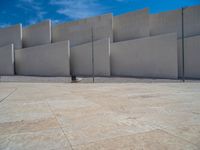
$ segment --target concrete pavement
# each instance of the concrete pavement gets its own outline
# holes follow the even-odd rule
[[[93,84],[89,83],[85,84],[47,83],[14,83],[0,83],[0,149],[19,150],[23,149],[34,150],[92,150],[96,149],[115,150],[133,150],[138,149],[157,150],[164,150],[168,149],[179,150],[196,150],[200,149],[200,83],[120,83],[99,83]]]

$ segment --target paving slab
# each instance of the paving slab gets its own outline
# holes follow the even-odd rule
[[[200,83],[196,82],[188,82],[184,83],[176,82],[152,82],[152,80],[142,80],[138,84],[139,78],[136,83],[96,83],[97,84],[85,83],[72,84],[66,83],[30,83],[0,82],[0,97],[5,99],[0,104],[0,149],[9,149],[14,150],[18,149],[41,150],[45,149],[82,150],[106,149],[111,150],[127,150],[134,149],[163,150],[167,149],[180,150],[196,150],[200,149],[200,104],[199,100],[200,96]]]
[[[27,150],[31,150],[29,149],[35,150],[33,149],[41,150],[39,149],[43,150],[56,149],[71,150],[71,148],[69,144],[65,139],[65,136],[62,131],[58,129],[53,129],[55,130],[49,130],[41,132],[37,132],[22,134],[13,135],[1,136],[0,141],[0,149],[20,150],[22,149]]]
[[[194,150],[198,148],[194,146],[188,142],[181,140],[161,130],[155,130],[145,133],[135,134],[137,135],[124,136],[112,139],[108,139],[95,143],[91,143],[87,145],[83,145],[75,146],[74,149],[77,150],[85,150],[102,149],[117,150],[121,150],[121,149],[125,150],[136,149],[136,150],[143,149],[153,150],[176,149],[181,149]]]

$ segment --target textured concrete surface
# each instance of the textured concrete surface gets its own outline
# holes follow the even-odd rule
[[[180,38],[182,35],[182,23],[181,10],[173,10],[175,11],[170,11],[157,14],[150,15],[150,20],[149,24],[150,28],[150,34],[151,36],[156,35],[164,34],[169,33],[173,33],[173,32],[177,33],[178,37]]]
[[[185,77],[188,78],[195,79],[200,79],[200,66],[199,68],[200,61],[198,56],[200,55],[200,36],[191,36],[193,37],[188,37],[184,39],[184,55],[185,73]],[[182,60],[183,60],[182,49],[182,41],[180,38],[178,41],[178,53],[179,77],[183,76],[182,75],[182,69],[183,65]]]
[[[50,20],[46,20],[46,21],[41,22],[37,24],[32,25],[25,28],[23,28],[23,46],[24,48],[29,47],[41,45],[47,44],[51,43],[51,22]]]
[[[200,56],[200,36],[192,36],[194,37],[186,38],[185,41],[185,76],[189,78],[196,78],[200,79],[200,60],[198,56]]]
[[[180,9],[178,10],[165,12],[157,14],[151,15],[150,16],[150,34],[152,35],[156,35],[168,33],[173,32],[177,32],[178,36],[178,38],[181,38],[182,36],[182,10]],[[184,16],[184,36],[187,37],[198,35],[200,34],[200,6],[196,6],[192,7],[189,7],[185,8],[183,12]]]
[[[90,42],[92,41],[92,26],[93,28],[93,34],[94,40],[98,40],[109,37],[111,39],[111,43],[113,41],[112,20],[113,17],[112,14],[107,14],[105,15],[99,16],[85,19],[78,21],[60,24],[57,25],[52,28],[52,38],[53,42],[56,42],[66,40],[70,40],[70,42],[71,46],[75,46]]]
[[[14,75],[14,49],[13,44],[8,45],[3,47],[0,47],[0,76],[3,75]]]
[[[149,18],[148,9],[145,9],[137,11],[133,12],[130,12],[122,15],[116,16],[113,19],[113,27],[114,41],[116,42],[130,40],[149,36]]]
[[[186,37],[191,36],[200,35],[200,6],[197,6],[193,7],[189,7],[184,10],[184,33]]]
[[[15,25],[8,27],[4,28],[0,28],[0,47],[5,46],[10,44],[14,44],[14,49],[21,49],[22,47],[22,25],[20,24],[16,25]]]
[[[92,76],[92,67],[93,69],[92,62],[92,44],[91,42],[89,43],[77,46],[71,48],[71,72],[73,75],[82,76]],[[110,76],[110,40],[109,38],[105,38],[94,42],[94,75],[97,76]]]
[[[64,76],[69,76],[70,74],[70,54],[69,41],[64,41],[60,42],[49,44],[33,47],[17,50],[15,52],[15,58],[16,74],[19,75],[25,75],[46,76],[55,76],[59,77]]]
[[[164,150],[168,149],[179,150],[196,150],[200,149],[200,83],[147,83],[121,84],[83,84],[39,83],[0,83],[0,149],[3,150],[7,149],[12,150],[50,150],[48,149],[57,150],[97,150],[101,149],[110,150],[129,150],[133,149]]]
[[[130,76],[137,77],[172,78],[177,78],[178,76],[178,69],[177,46],[177,35],[172,33],[173,34],[168,34],[157,36],[127,41],[114,43],[111,44],[111,74],[114,76]]]

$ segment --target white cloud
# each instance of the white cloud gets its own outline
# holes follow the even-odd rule
[[[16,6],[22,9],[26,12],[34,12],[35,15],[34,18],[28,18],[31,19],[27,22],[30,24],[32,24],[44,19],[44,15],[46,14],[46,11],[43,10],[42,5],[39,1],[31,0],[20,0],[21,3],[20,3]]]
[[[63,22],[60,20],[52,20],[52,22],[53,24],[57,24]]]
[[[12,24],[6,23],[0,23],[0,28],[4,28],[10,26]]]
[[[92,16],[98,15],[100,12],[101,5],[95,0],[51,0],[50,3],[51,5],[55,5],[59,6],[57,13],[62,14],[72,19],[80,19]]]

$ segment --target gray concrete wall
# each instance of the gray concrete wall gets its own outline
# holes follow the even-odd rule
[[[184,10],[184,33],[187,38],[189,36],[200,35],[200,6],[196,6],[194,7],[189,7]]]
[[[14,44],[14,49],[21,49],[22,47],[22,26],[23,25],[20,24],[16,25],[4,28],[0,28],[0,47],[3,46],[9,45],[10,44]]]
[[[194,37],[186,38],[185,41],[185,62],[184,60],[185,66],[185,77],[188,78],[196,78],[200,79],[200,57],[199,59],[200,55],[200,36],[192,36]]]
[[[92,76],[92,43],[88,43],[86,44],[85,44],[74,47],[71,48],[71,72],[73,75],[84,76]],[[94,72],[95,76],[110,76],[110,39],[108,38],[104,38],[106,39],[99,40],[94,42]]]
[[[94,43],[94,72],[95,76],[110,76],[110,39],[108,38],[104,38],[106,39],[99,40]]]
[[[35,46],[42,45],[46,44],[51,43],[51,21],[49,20],[45,20],[47,21],[44,21],[40,23],[29,26],[25,28],[23,28],[23,46],[24,48],[29,47]]]
[[[33,47],[17,50],[15,51],[16,71],[17,75],[21,75],[50,76],[69,76],[70,74],[70,54],[69,41],[64,41],[62,42],[61,42],[50,44],[39,46]]]
[[[178,70],[177,47],[177,35],[173,33],[171,34],[161,35],[159,36],[151,37],[140,39],[121,42],[111,44],[111,74],[115,76],[126,76],[141,77],[164,78],[177,78],[178,74]]]
[[[14,49],[13,44],[8,45],[3,47],[0,47],[0,75],[14,75]]]
[[[68,23],[60,24],[53,27],[52,32],[52,38],[53,42],[61,41],[66,40],[70,40],[70,42],[71,46],[75,46],[90,42],[92,41],[92,33],[91,28],[93,27],[94,40],[99,40],[105,38],[110,37],[112,43],[113,39],[112,22],[113,17],[112,14],[105,14],[107,15],[99,16],[82,20]]]
[[[183,74],[182,73],[183,69],[183,65],[182,60],[183,62],[182,57],[183,57],[182,52],[182,40],[180,39],[177,40],[178,55],[178,77],[181,78]]]
[[[129,13],[118,16],[115,16],[113,19],[114,41],[117,42],[121,41],[130,40],[138,38],[140,38],[144,37],[149,36],[149,18],[148,9],[145,9],[134,12],[129,12]]]
[[[170,33],[174,33],[175,31],[178,35],[178,37],[181,37],[182,35],[182,21],[181,10],[177,10],[173,11],[165,12],[162,13],[150,15],[150,34],[151,36],[163,34]]]

